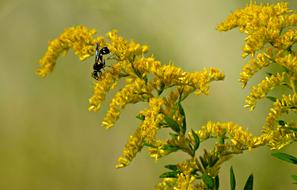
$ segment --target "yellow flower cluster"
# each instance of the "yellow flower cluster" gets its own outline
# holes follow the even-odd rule
[[[297,56],[295,52],[293,52],[289,54],[288,53],[278,54],[275,59],[276,62],[286,68],[292,72],[294,79],[295,80],[297,80]],[[297,39],[297,34],[296,37]]]
[[[238,150],[244,150],[253,148],[257,146],[262,145],[265,143],[265,139],[259,138],[254,138],[251,133],[250,133],[245,130],[240,126],[232,122],[213,122],[209,121],[206,125],[202,126],[200,130],[196,131],[195,131],[199,137],[201,141],[204,141],[210,138],[223,138],[229,140],[231,144],[229,144],[229,145]],[[193,135],[189,133],[190,136]]]
[[[180,172],[181,173],[177,174],[177,178],[165,178],[157,185],[156,189],[162,190],[166,189],[183,190],[196,190],[200,189],[198,186],[197,181],[194,175],[193,176],[193,171],[198,169],[197,166],[197,159],[193,158],[194,159],[187,160],[179,164],[176,165]]]
[[[258,5],[252,1],[248,6],[234,12],[222,23],[218,25],[217,29],[221,31],[226,31],[238,27],[240,31],[247,35],[243,49],[243,57],[251,55],[250,62],[244,66],[240,76],[240,81],[245,87],[250,78],[260,70],[272,64],[282,66],[283,70],[273,74],[263,80],[257,85],[253,87],[250,93],[246,98],[246,103],[245,107],[251,110],[255,108],[257,101],[267,96],[270,90],[281,85],[290,89],[292,93],[276,99],[266,119],[266,123],[263,129],[263,133],[257,140],[265,142],[274,149],[278,149],[292,142],[295,137],[295,133],[285,128],[284,126],[276,125],[276,120],[282,113],[296,112],[296,95],[297,73],[297,58],[296,51],[293,46],[297,43],[297,15],[295,11],[289,9],[287,3],[280,3],[269,5]]]
[[[93,29],[89,29],[84,26],[78,26],[72,27],[67,29],[57,38],[49,42],[48,48],[44,56],[39,60],[40,67],[37,71],[37,74],[42,77],[44,77],[52,71],[55,65],[58,58],[62,54],[66,54],[69,49],[73,49],[75,54],[79,56],[80,60],[84,60],[89,57],[93,55],[95,51],[94,46],[97,43],[102,43],[103,37],[93,38],[93,36],[97,31]]]
[[[152,96],[149,89],[146,86],[144,81],[140,79],[134,79],[136,80],[132,83],[128,84],[119,91],[114,97],[111,102],[109,106],[109,109],[104,119],[103,120],[102,125],[106,127],[106,128],[110,128],[114,126],[114,124],[118,119],[122,110],[123,110],[128,103],[136,103],[141,101],[145,101],[150,97]],[[92,96],[95,97],[96,99],[96,96]]]
[[[254,109],[256,105],[256,101],[266,97],[266,96],[270,90],[279,85],[285,80],[286,73],[283,72],[282,74],[277,73],[276,75],[272,75],[268,77],[267,77],[263,80],[256,86],[253,87],[250,93],[246,98],[245,103],[246,101],[246,105],[244,107],[250,108],[250,110],[252,110]]]
[[[269,128],[264,128],[263,130],[263,134],[259,137],[266,140],[267,141],[266,144],[273,150],[278,150],[296,141],[297,140],[297,136],[296,132],[294,132],[282,126],[278,125],[274,130],[272,130]]]
[[[164,102],[163,98],[159,98],[155,97],[150,99],[149,104],[150,108],[141,112],[140,115],[144,116],[144,120],[140,126],[142,133],[141,135],[145,138],[147,143],[150,144],[151,144],[155,141],[159,123],[164,120],[164,116],[161,112],[161,108],[164,103]]]
[[[287,113],[290,111],[292,111],[297,112],[297,94],[292,94],[294,95],[283,95],[282,99],[279,99],[275,102],[274,103],[266,119],[266,125],[270,128],[272,128],[277,118],[283,113]]]
[[[240,31],[245,33],[248,35],[245,40],[245,44],[243,48],[243,58],[249,55],[253,55],[251,61],[243,67],[240,79],[244,87],[250,78],[258,71],[264,67],[268,66],[272,63],[276,63],[288,68],[288,69],[296,71],[296,63],[294,53],[290,54],[284,52],[291,52],[291,47],[296,43],[297,37],[296,29],[290,28],[297,25],[297,16],[293,11],[288,9],[287,3],[278,3],[274,5],[258,5],[252,1],[250,4],[243,9],[240,9],[231,14],[225,21],[217,26],[217,29],[221,31],[226,31],[239,26]],[[258,52],[256,58],[253,56]]]
[[[272,149],[280,149],[293,142],[297,141],[297,133],[285,127],[278,125],[276,129],[272,130],[268,127],[264,127],[261,135],[252,137],[252,134],[243,129],[242,127],[232,122],[212,122],[210,121],[198,131],[195,131],[200,138],[201,141],[204,141],[210,138],[224,138],[225,140],[229,140],[229,142],[225,142],[221,145],[217,144],[218,151],[221,147],[223,151],[222,153],[229,153],[233,154],[236,153],[240,153],[245,150],[250,150],[259,146],[268,145]],[[293,103],[296,107],[297,97],[287,97],[282,100],[283,105],[287,104],[287,109],[281,110],[285,112],[290,108],[294,108],[297,113],[297,109],[293,105]],[[280,110],[285,106],[281,106],[277,108],[276,104],[281,104],[279,103],[275,103],[275,109],[272,108],[270,113],[271,117],[271,121],[275,121],[275,115],[280,115]],[[295,123],[292,123],[293,127],[296,128]],[[188,136],[192,136],[191,131]]]
[[[149,104],[150,108],[147,109],[141,112],[140,115],[144,116],[144,120],[138,129],[137,129],[135,134],[129,138],[129,140],[123,151],[123,155],[118,159],[119,165],[118,163],[117,168],[124,167],[128,165],[136,155],[136,153],[140,151],[142,149],[143,145],[144,142],[150,144],[151,144],[155,141],[159,123],[163,120],[164,116],[160,113],[161,107],[163,104],[163,99],[161,98],[151,98]]]
[[[119,61],[125,60],[129,60],[133,58],[134,56],[141,55],[145,53],[149,50],[147,45],[141,45],[132,41],[128,41],[126,40],[122,37],[118,35],[116,30],[114,30],[112,31],[107,33],[107,36],[110,41],[111,42],[107,44],[107,46],[112,54],[116,56]]]
[[[255,74],[260,70],[265,67],[269,66],[270,64],[271,55],[265,52],[257,54],[256,58],[254,57],[251,58],[250,62],[244,65],[241,73],[240,74],[240,82],[242,83],[242,87],[244,88],[251,77]],[[270,51],[268,50],[268,52],[272,52]]]
[[[292,14],[292,11],[288,9],[287,3],[278,3],[274,5],[258,5],[253,2],[249,3],[251,4],[242,9],[237,10],[230,15],[224,22],[218,25],[217,29],[221,31],[225,31],[230,30],[236,27],[239,27],[240,31],[249,34],[245,41],[245,44],[243,48],[243,58],[250,54],[254,55],[255,51],[262,49],[266,43],[272,43],[278,39],[284,27],[289,26],[296,25],[297,23],[296,15]]]
[[[128,142],[125,146],[125,147],[122,154],[123,155],[118,158],[118,163],[116,166],[116,168],[122,168],[127,166],[133,160],[136,155],[143,147],[144,139],[142,135],[140,134],[142,133],[141,128],[138,128],[133,135],[129,137]]]
[[[156,160],[158,160],[162,157],[167,155],[171,153],[172,151],[164,149],[164,148],[168,143],[169,142],[164,142],[161,140],[156,140],[149,149],[150,157]]]

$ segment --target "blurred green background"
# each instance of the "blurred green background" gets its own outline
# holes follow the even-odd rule
[[[143,150],[129,167],[122,169],[115,169],[116,159],[120,155],[129,135],[134,131],[139,122],[134,116],[142,106],[127,106],[115,128],[109,130],[99,127],[106,110],[106,106],[98,113],[87,112],[88,100],[92,93],[93,81],[90,75],[92,70],[93,58],[81,63],[71,51],[66,57],[60,58],[54,72],[44,79],[38,78],[34,73],[38,66],[37,62],[46,50],[48,41],[56,37],[67,27],[80,24],[97,29],[100,35],[114,28],[118,29],[123,36],[149,45],[152,53],[164,63],[173,62],[187,71],[199,70],[211,66],[217,67],[227,75],[225,81],[213,83],[209,96],[191,96],[184,102],[189,125],[195,129],[209,120],[220,121],[233,121],[248,127],[255,134],[259,134],[270,104],[267,100],[259,104],[254,113],[243,109],[244,99],[251,85],[242,90],[238,80],[242,64],[241,52],[244,36],[237,31],[222,33],[216,31],[214,27],[232,11],[245,5],[250,1],[234,0],[223,1],[219,0],[206,1],[194,0],[183,1],[161,0],[110,0],[53,0],[49,1],[39,0],[0,0],[0,7],[0,175],[0,190],[110,190],[153,189],[158,180],[158,176],[165,171],[162,165],[180,161],[187,157],[180,153],[161,159],[157,162],[148,157],[147,151]],[[221,182],[221,189],[229,189],[229,167],[233,166],[237,179],[238,189],[242,189],[249,174],[254,173],[255,189],[297,189],[289,176],[297,172],[291,165],[271,157],[268,148],[263,147],[234,157],[223,166],[220,174]],[[289,153],[297,154],[292,145],[283,150]],[[289,6],[296,11],[297,3],[292,1]],[[259,74],[251,81],[256,82],[263,77]]]

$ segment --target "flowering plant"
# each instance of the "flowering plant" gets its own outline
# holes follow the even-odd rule
[[[246,107],[253,111],[258,101],[266,97],[273,102],[260,135],[255,137],[243,127],[231,121],[225,122],[210,121],[198,128],[190,128],[187,124],[186,113],[183,107],[183,101],[192,93],[198,96],[209,93],[210,82],[224,80],[224,74],[216,68],[206,68],[200,71],[192,72],[187,72],[172,64],[163,64],[148,53],[148,46],[124,39],[114,30],[106,34],[106,38],[102,36],[94,37],[96,31],[83,26],[77,26],[66,29],[59,37],[51,41],[45,54],[40,61],[40,67],[37,71],[38,76],[45,77],[53,70],[58,57],[72,48],[82,61],[95,55],[97,59],[100,55],[100,69],[104,67],[105,59],[97,47],[105,47],[108,51],[108,55],[104,55],[108,61],[113,62],[112,66],[99,73],[99,77],[95,84],[93,94],[89,100],[89,111],[99,111],[103,101],[106,101],[106,95],[112,90],[118,90],[110,102],[109,108],[102,122],[102,126],[109,128],[113,127],[127,104],[146,103],[147,107],[135,117],[142,121],[133,134],[129,137],[122,154],[118,159],[117,168],[127,167],[144,147],[148,148],[150,156],[157,160],[167,155],[180,151],[185,153],[190,157],[181,163],[169,164],[164,167],[170,170],[161,175],[162,180],[157,184],[156,189],[219,189],[219,170],[221,165],[235,154],[239,154],[246,150],[250,150],[265,145],[273,149],[280,149],[296,141],[297,122],[282,116],[290,112],[297,112],[297,57],[294,45],[297,41],[297,14],[290,10],[285,2],[272,5],[258,5],[252,2],[244,8],[235,11],[223,22],[216,27],[220,31],[226,31],[237,27],[247,35],[243,49],[243,57],[251,56],[249,62],[244,66],[239,79],[244,88],[252,76],[265,67],[272,65],[278,65],[278,71],[267,75],[261,82],[253,87],[250,93],[246,98]],[[198,156],[196,153],[199,148],[200,144],[212,138],[216,139],[212,150],[204,150],[203,155]],[[277,86],[282,86],[288,90],[280,97],[268,96],[269,92]],[[157,133],[166,128],[170,130],[168,139],[158,138]],[[254,176],[250,175],[244,189],[252,189]],[[230,171],[231,181],[231,189],[235,189],[235,177],[232,167]],[[284,160],[289,155],[281,154],[274,155]],[[124,83],[123,87],[117,87],[120,81]]]

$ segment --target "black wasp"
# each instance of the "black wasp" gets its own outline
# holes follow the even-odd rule
[[[94,71],[93,69],[92,77],[97,80],[99,80],[100,76],[102,72],[101,71],[105,66],[105,60],[103,59],[103,55],[109,54],[110,52],[108,48],[107,47],[103,47],[103,48],[99,50],[99,46],[97,42],[96,49],[95,62],[93,66]]]

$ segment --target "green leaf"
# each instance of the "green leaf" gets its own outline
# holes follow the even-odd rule
[[[203,157],[199,156],[200,161],[204,169],[206,169],[208,165],[209,164],[205,161]]]
[[[171,151],[173,152],[182,149],[180,147],[168,144],[165,145],[161,147],[163,148],[161,149]]]
[[[230,182],[231,190],[235,190],[236,185],[236,181],[234,172],[232,166],[230,168]]]
[[[272,157],[273,156],[279,159],[290,163],[297,164],[297,158],[291,155],[284,153],[278,152],[274,152],[276,153],[272,153]]]
[[[265,97],[273,102],[276,102],[277,98],[275,98],[277,97],[267,96]]]
[[[291,176],[295,182],[293,183],[296,184],[297,184],[297,175],[291,175]]]
[[[244,187],[244,190],[252,190],[253,188],[253,174],[251,174],[248,178],[246,183]]]
[[[143,146],[154,148],[157,148],[153,145],[145,142],[144,141]]]
[[[202,179],[206,185],[207,185],[209,189],[212,189],[214,185],[214,183],[213,178],[207,175],[208,174],[203,174],[202,177]]]
[[[136,118],[141,120],[144,121],[145,117],[144,115],[140,115],[140,114],[136,116]]]
[[[219,184],[220,186],[219,181],[219,177],[218,174],[215,178],[215,183],[216,189],[219,189]]]
[[[170,164],[169,165],[165,165],[164,167],[171,170],[176,171],[180,169],[175,165],[171,164]]]
[[[173,172],[166,172],[160,175],[160,178],[177,178],[177,175],[180,173],[176,171],[171,171]]]
[[[165,118],[164,118],[169,127],[173,130],[178,133],[180,132],[180,128],[177,122],[170,117],[169,116],[165,116]]]
[[[193,149],[194,147],[194,153],[199,147],[200,143],[200,139],[198,135],[197,135],[193,129],[191,129],[192,134],[194,138],[195,143]]]
[[[186,117],[185,112],[181,103],[179,101],[178,103],[179,111],[183,118],[182,131],[183,134],[185,134],[187,128],[186,124],[187,126],[186,121]]]
[[[286,128],[295,132],[297,132],[297,128],[288,127]]]
[[[174,139],[176,139],[179,135],[178,134],[169,132],[169,135]]]

